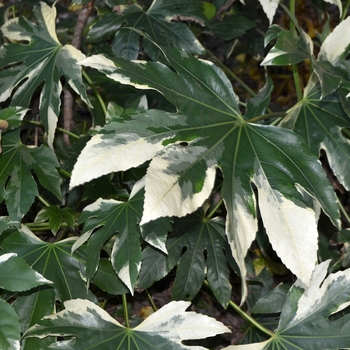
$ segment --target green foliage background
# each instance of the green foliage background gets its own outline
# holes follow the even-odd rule
[[[337,349],[350,347],[348,303],[350,296],[348,192],[350,188],[350,144],[349,71],[350,23],[348,5],[339,0],[317,3],[302,1],[286,3],[249,0],[245,4],[226,0],[170,0],[138,1],[94,1],[0,2],[1,39],[0,54],[0,289],[0,348],[7,349],[295,349]]]

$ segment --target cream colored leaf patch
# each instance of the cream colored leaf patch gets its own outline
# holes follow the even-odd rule
[[[275,15],[277,8],[279,4],[279,0],[259,0],[260,3],[263,9],[269,20],[269,23],[272,24],[273,19]]]
[[[79,157],[72,172],[70,187],[71,189],[81,184],[85,183],[101,176],[112,172],[123,171],[141,164],[153,157],[157,151],[163,148],[162,141],[149,142],[144,138],[132,133],[126,134],[126,133],[107,137],[100,134],[94,135],[90,141],[86,145]]]
[[[113,61],[109,59],[102,55],[94,55],[79,62],[79,64],[97,69],[104,72],[108,77],[123,84],[131,85],[139,89],[155,89],[146,84],[139,84],[134,82],[128,77],[120,73],[116,73],[116,66]],[[141,67],[147,62],[145,61],[129,61]]]
[[[258,228],[258,224],[256,218],[248,211],[247,207],[243,202],[243,197],[239,192],[240,185],[238,181],[236,181],[236,186],[234,186],[235,192],[232,196],[234,200],[225,201],[225,205],[227,209],[226,232],[233,256],[240,269],[241,276],[246,276],[247,272],[245,261],[246,255],[256,235]],[[246,300],[248,290],[247,289],[246,280],[242,278],[242,291],[241,304]]]
[[[283,196],[280,192],[272,188],[262,170],[258,168],[254,176],[253,181],[258,189],[258,200],[263,222],[272,245],[278,255],[286,266],[301,280],[308,285],[317,260],[317,251],[318,247],[317,240],[318,234],[315,213],[311,208],[303,207],[297,205],[292,201]]]
[[[346,52],[350,44],[350,17],[349,17],[337,25],[331,34],[329,34],[321,46],[320,51],[318,56],[318,60],[323,61],[328,61],[333,64],[337,64],[342,55]]]
[[[209,197],[214,184],[216,169],[215,165],[209,165],[206,160],[197,161],[205,152],[207,148],[200,146],[182,146],[178,144],[174,144],[169,146],[157,154],[151,162],[147,171],[145,188],[146,192],[145,199],[143,216],[140,225],[144,224],[160,217],[171,216],[176,216],[181,217],[193,212]]]
[[[230,332],[228,328],[221,323],[207,316],[201,315],[194,312],[185,312],[191,303],[186,301],[173,301],[164,306],[155,313],[151,315],[143,322],[133,330],[151,333],[154,332],[160,335],[164,335],[171,340],[176,342],[182,339],[198,339],[213,336],[222,333]]]
[[[184,345],[183,340],[189,340],[202,339],[224,333],[230,333],[229,329],[220,322],[210,317],[185,310],[190,306],[190,302],[180,301],[173,301],[167,304],[150,316],[134,329],[125,327],[111,317],[107,312],[90,301],[81,299],[75,299],[64,302],[65,309],[53,315],[47,316],[42,319],[25,333],[24,337],[32,337],[43,338],[47,336],[55,336],[68,337],[64,340],[58,340],[53,346],[57,348],[84,349],[101,348],[101,338],[105,349],[119,349],[138,350],[146,348],[161,349],[188,350],[199,350],[204,348],[200,346]]]

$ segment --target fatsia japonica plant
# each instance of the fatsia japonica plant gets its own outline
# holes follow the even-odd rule
[[[0,277],[0,349],[8,349],[300,349],[337,349],[350,347],[349,320],[350,282],[348,192],[350,188],[350,77],[348,60],[350,41],[349,3],[344,7],[340,0],[322,3],[265,1],[197,0],[120,0],[90,1],[79,0],[51,2],[0,1],[1,28],[0,67],[0,200]]]

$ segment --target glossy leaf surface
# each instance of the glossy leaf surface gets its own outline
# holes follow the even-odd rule
[[[164,46],[172,46],[182,48],[189,52],[196,54],[204,53],[204,49],[186,24],[179,22],[179,18],[191,19],[203,23],[205,18],[201,10],[201,2],[197,0],[174,0],[170,2],[162,0],[154,0],[151,5],[146,11],[140,6],[136,4],[128,5],[119,5],[117,11],[108,14],[93,26],[89,33],[88,38],[89,42],[97,42],[108,36],[114,36],[112,47],[113,53],[117,56],[123,57],[129,59],[136,59],[139,52],[139,34],[129,29],[133,28],[144,31],[149,34],[152,40],[158,44]],[[157,49],[149,42],[145,41],[144,44],[146,50],[151,57],[157,57]],[[122,28],[127,26],[127,30]]]
[[[308,349],[312,350],[348,348],[350,343],[350,336],[347,331],[350,320],[348,314],[342,315],[341,311],[348,303],[350,291],[349,284],[350,270],[342,271],[332,274],[326,277],[329,261],[317,265],[308,288],[299,283],[294,284],[288,293],[287,299],[283,307],[278,327],[273,337],[265,342],[239,346],[233,346],[224,348],[228,350],[242,349]]]
[[[163,93],[166,98],[177,107],[178,113],[168,113],[152,110],[132,115],[118,116],[89,141],[79,157],[72,174],[71,187],[102,175],[101,171],[119,171],[138,166],[151,158],[145,181],[146,196],[141,224],[166,216],[183,216],[196,210],[211,193],[217,167],[222,171],[224,179],[222,194],[228,212],[226,230],[233,254],[244,276],[245,274],[244,258],[257,231],[256,214],[256,199],[250,183],[254,183],[258,191],[259,206],[270,241],[286,266],[305,282],[309,281],[316,260],[317,244],[316,217],[302,194],[301,188],[312,195],[336,224],[338,215],[334,206],[334,194],[321,170],[318,160],[308,149],[304,141],[294,133],[282,128],[248,123],[244,120],[238,107],[239,101],[225,75],[213,64],[193,58],[183,51],[163,49],[164,53],[174,70],[160,63],[135,61],[130,62],[120,58],[113,61],[101,56],[93,56],[82,63],[94,67],[119,82],[144,89],[155,89]],[[94,158],[94,166],[86,167],[86,160]],[[120,149],[130,157],[118,157]],[[112,159],[108,157],[106,151],[112,155]],[[121,140],[115,145],[115,139]]]
[[[85,222],[82,235],[79,239],[74,247],[75,250],[80,244],[89,239],[87,247],[87,277],[88,283],[95,274],[97,270],[100,258],[100,251],[102,247],[108,239],[117,233],[113,246],[111,257],[112,264],[119,277],[132,293],[140,269],[141,261],[140,234],[138,224],[141,218],[144,195],[143,185],[141,182],[135,185],[128,201],[124,202],[113,200],[114,199],[106,200],[100,199],[85,208],[80,217],[80,222]]]
[[[316,77],[312,76],[305,90],[303,99],[293,107],[286,117],[281,123],[281,125],[289,128],[301,135],[307,142],[311,150],[318,156],[323,149],[326,152],[328,161],[334,173],[345,188],[350,189],[350,181],[349,177],[350,171],[350,145],[349,141],[342,133],[342,128],[350,127],[350,119],[344,110],[337,94],[329,95],[320,100],[321,94],[321,88],[317,81]]]
[[[65,310],[51,316],[46,317],[25,333],[25,337],[44,337],[49,335],[74,336],[72,339],[58,342],[50,348],[57,349],[83,349],[100,347],[102,342],[105,350],[115,349],[117,343],[120,349],[133,350],[139,349],[148,350],[154,349],[175,350],[200,350],[205,348],[198,346],[187,346],[182,344],[182,340],[201,339],[230,331],[223,324],[207,316],[185,311],[191,303],[187,302],[171,302],[150,316],[134,329],[125,328],[105,311],[87,300],[78,299],[65,302]]]
[[[37,286],[44,284],[52,284],[52,282],[46,279],[41,275],[32,269],[28,265],[24,260],[18,257],[13,253],[8,253],[0,256],[0,288],[15,292],[20,291],[28,290]]]
[[[0,347],[3,349],[20,349],[21,330],[16,313],[11,305],[10,305],[2,299],[0,299],[0,312],[2,317],[0,319]]]
[[[76,63],[85,58],[85,55],[71,45],[62,46],[58,40],[55,29],[56,11],[55,6],[49,7],[45,2],[40,2],[33,10],[37,25],[21,16],[10,20],[1,27],[3,34],[13,42],[2,45],[0,49],[0,69],[13,64],[14,66],[0,72],[0,101],[6,101],[11,95],[12,91],[15,91],[11,101],[11,105],[27,107],[35,90],[43,84],[40,101],[40,117],[48,136],[48,144],[52,147],[58,116],[60,112],[60,97],[62,89],[59,77],[64,76],[69,85],[76,91],[87,104],[89,103],[81,76],[81,67]]]
[[[14,232],[4,239],[3,248],[5,252],[11,252],[15,253],[22,258],[34,269],[47,279],[54,283],[52,287],[55,292],[56,299],[62,301],[71,299],[79,295],[83,295],[87,298],[94,300],[90,291],[87,290],[85,282],[83,278],[85,260],[86,256],[82,252],[72,255],[71,250],[72,245],[76,240],[76,238],[68,238],[59,242],[51,243],[42,241],[35,236],[28,230],[19,232]]]
[[[5,200],[8,212],[12,220],[20,221],[24,215],[28,212],[35,198],[38,193],[37,184],[32,174],[33,171],[41,185],[45,187],[58,198],[61,199],[61,193],[58,173],[56,167],[60,166],[53,151],[48,147],[44,145],[39,147],[27,146],[22,143],[20,137],[20,129],[17,129],[6,131],[2,137],[2,145],[3,151],[0,157],[0,201]]]

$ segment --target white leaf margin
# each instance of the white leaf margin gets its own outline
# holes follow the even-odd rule
[[[259,0],[260,3],[266,15],[269,20],[269,24],[271,25],[273,21],[273,19],[276,13],[277,8],[279,4],[279,0]],[[324,1],[337,6],[339,9],[340,14],[339,17],[341,17],[343,9],[342,8],[342,4],[341,0],[324,0]],[[240,1],[243,2],[244,4],[244,1]]]
[[[334,65],[336,65],[340,59],[341,56],[350,45],[350,17],[348,17],[334,28],[333,32],[329,34],[325,40],[322,44],[318,56],[318,61],[327,61]]]
[[[184,349],[192,349],[192,347],[184,347],[181,340],[202,339],[224,333],[231,333],[230,329],[222,323],[211,317],[193,312],[186,312],[191,303],[186,301],[172,301],[165,305],[149,317],[139,325],[132,330],[135,331],[159,335],[183,346]],[[90,301],[85,299],[73,299],[64,302],[65,309],[53,315],[46,316],[41,320],[55,320],[64,319],[71,320],[77,325],[74,315],[84,319],[84,323],[92,328],[96,327],[97,329],[101,327],[100,320],[114,324],[118,327],[126,328],[113,318],[104,310],[97,305]],[[59,336],[72,335],[59,332],[45,331],[40,334],[34,334],[38,331],[46,330],[42,325],[38,324],[29,328],[23,337],[36,337],[41,339],[49,336]],[[201,347],[195,347],[195,349],[205,349]]]

